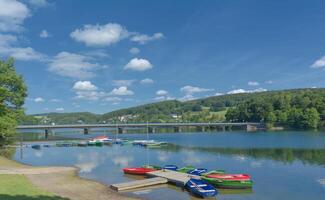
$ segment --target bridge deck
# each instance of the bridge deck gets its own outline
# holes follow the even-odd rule
[[[145,179],[141,180],[137,180],[129,182],[114,184],[111,185],[111,189],[112,188],[118,191],[129,190],[144,187],[150,186],[167,183],[168,181],[167,179],[159,177],[156,177],[154,178]]]

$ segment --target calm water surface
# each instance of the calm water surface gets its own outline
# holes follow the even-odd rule
[[[105,184],[109,184],[133,180],[141,177],[123,175],[121,168],[128,166],[140,166],[147,163],[156,165],[173,164],[180,166],[191,165],[211,169],[223,169],[230,173],[247,173],[251,175],[254,182],[253,190],[219,190],[218,200],[232,199],[249,200],[256,199],[262,200],[273,199],[309,199],[316,200],[325,198],[325,133],[313,132],[270,132],[250,133],[237,131],[237,132],[195,133],[182,133],[150,134],[150,139],[154,139],[168,142],[172,144],[165,148],[155,149],[148,149],[141,147],[129,145],[120,146],[118,145],[98,147],[55,147],[38,149],[24,148],[22,153],[17,150],[14,157],[17,161],[38,166],[49,166],[53,165],[68,166],[76,166],[80,168],[79,176],[96,180]],[[156,187],[127,192],[127,195],[138,196],[148,199],[158,200],[169,199],[196,199],[180,188],[169,185],[164,185]],[[123,134],[118,138],[137,139],[146,139],[146,134]],[[76,133],[68,133],[69,137],[89,137],[103,133],[96,133],[86,136]],[[108,133],[112,137],[116,137]]]

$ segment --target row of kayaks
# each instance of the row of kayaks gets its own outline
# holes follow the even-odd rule
[[[192,166],[187,166],[180,168],[174,165],[166,165],[162,167],[151,165],[145,165],[141,167],[127,168],[123,169],[124,173],[128,174],[139,175],[145,175],[149,172],[160,170],[171,170],[189,174],[190,175],[195,175],[200,177],[200,179],[190,179],[186,184],[186,188],[196,195],[203,197],[214,196],[217,194],[217,190],[214,188],[233,189],[244,189],[251,188],[253,184],[250,175],[246,174],[228,174],[223,170],[217,170],[209,171],[204,168],[196,168]]]

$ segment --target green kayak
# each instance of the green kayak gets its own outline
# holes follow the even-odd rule
[[[159,166],[151,165],[144,165],[141,167],[146,168],[159,170],[163,169]]]
[[[186,173],[191,170],[195,169],[195,167],[191,166],[184,166],[186,167],[179,168],[177,171],[179,172]]]
[[[218,188],[231,189],[240,189],[251,188],[253,184],[253,181],[249,180],[240,181],[226,180],[215,179],[213,178],[202,177],[202,180],[204,180],[216,187]]]

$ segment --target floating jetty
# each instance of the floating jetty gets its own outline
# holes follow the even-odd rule
[[[183,186],[187,183],[190,178],[201,179],[200,176],[192,175],[175,171],[163,169],[163,170],[154,171],[146,173],[150,178],[141,180],[137,180],[123,183],[113,184],[110,187],[118,191],[135,189],[138,188],[151,186],[161,184],[170,183]]]

